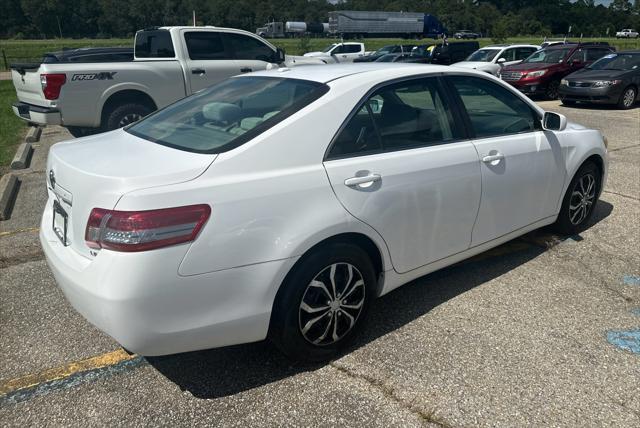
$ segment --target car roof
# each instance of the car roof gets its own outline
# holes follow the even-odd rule
[[[308,65],[290,68],[281,68],[251,73],[251,76],[259,76],[280,77],[294,79],[308,80],[323,83],[327,83],[339,79],[354,75],[364,76],[369,74],[372,78],[375,74],[386,72],[392,75],[394,70],[399,73],[409,75],[414,74],[440,72],[445,72],[452,69],[448,66],[425,64],[389,63],[371,62],[373,63],[350,63],[323,65]]]

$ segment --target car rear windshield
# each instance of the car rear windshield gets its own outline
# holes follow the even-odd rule
[[[610,54],[603,57],[587,67],[588,69],[601,70],[638,70],[640,67],[640,53],[619,53],[617,54]]]
[[[314,101],[328,91],[328,87],[320,83],[303,80],[257,76],[247,76],[228,79],[203,91],[179,101],[127,128],[126,131],[141,138],[174,148],[197,153],[218,153],[230,150],[253,138]]]
[[[145,30],[137,32],[135,39],[135,56],[138,58],[173,58],[175,55],[171,36],[169,30]]]
[[[568,54],[573,48],[569,47],[567,48],[545,49],[536,52],[531,55],[522,62],[524,63],[558,63],[562,61]]]
[[[500,51],[499,49],[482,49],[475,52],[468,57],[466,61],[488,62],[492,60]]]

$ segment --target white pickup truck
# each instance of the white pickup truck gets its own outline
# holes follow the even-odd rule
[[[632,29],[623,29],[620,31],[616,32],[616,38],[639,38],[640,36],[640,35],[636,30]]]
[[[353,42],[348,42],[344,43],[333,43],[322,51],[305,53],[304,56],[308,57],[321,59],[324,63],[338,63],[353,62],[356,58],[365,56],[371,52],[365,52],[365,47],[363,43]]]
[[[134,61],[125,62],[92,62],[12,64],[12,77],[19,101],[12,106],[16,115],[26,121],[40,125],[61,125],[67,127],[75,137],[119,128],[135,121],[154,111],[233,75],[280,66],[288,67],[305,64],[324,64],[320,59],[289,56],[259,36],[242,30],[213,27],[161,27],[138,31],[135,36]]]

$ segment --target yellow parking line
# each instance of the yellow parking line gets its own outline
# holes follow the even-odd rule
[[[37,232],[39,231],[39,227],[33,227],[29,228],[26,228],[18,229],[10,231],[0,232],[0,237],[8,236],[20,233],[31,232]]]
[[[21,391],[35,388],[40,385],[57,381],[62,381],[70,377],[80,373],[96,370],[141,358],[136,355],[131,355],[122,349],[93,357],[46,370],[39,373],[28,375],[7,381],[0,384],[0,399],[8,395]]]

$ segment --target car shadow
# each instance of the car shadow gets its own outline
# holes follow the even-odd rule
[[[581,236],[560,237],[551,233],[549,228],[544,228],[525,235],[472,258],[412,281],[373,302],[366,326],[354,344],[347,349],[345,353],[355,350],[411,322],[451,299],[521,266],[566,239],[582,240]],[[229,396],[283,379],[302,372],[316,370],[325,364],[312,365],[295,363],[285,357],[268,341],[161,357],[147,357],[149,364],[184,391],[189,391],[194,397],[210,399]],[[599,200],[587,229],[610,215],[613,209],[613,205]]]

